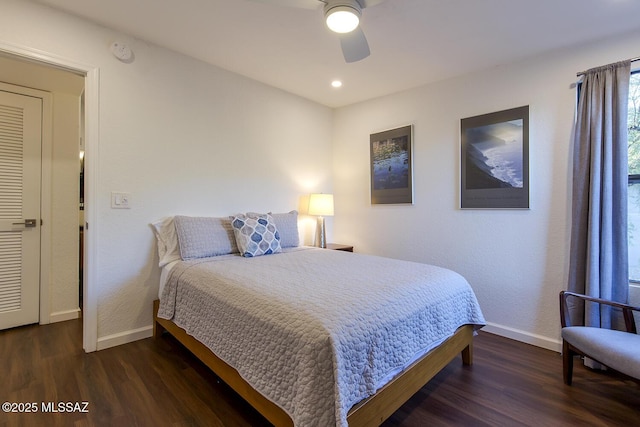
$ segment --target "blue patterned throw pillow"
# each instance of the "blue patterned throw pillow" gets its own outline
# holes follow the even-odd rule
[[[281,252],[280,236],[272,216],[268,214],[260,214],[256,215],[238,215],[231,218],[232,225],[237,245],[242,256],[247,257],[253,257]]]
[[[278,230],[280,237],[280,243],[282,248],[296,247],[300,246],[298,226],[298,213],[295,209],[287,213],[276,213],[268,212],[272,217]],[[260,215],[260,213],[247,212],[246,215],[251,216]]]

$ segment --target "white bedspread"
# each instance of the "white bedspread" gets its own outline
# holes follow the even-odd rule
[[[386,381],[418,356],[437,346],[464,324],[484,325],[484,319],[472,289],[462,276],[449,270],[429,265],[338,251],[311,248],[254,258],[227,256],[182,262],[173,267],[161,299],[159,317],[170,319],[215,352],[257,390],[286,411],[297,426],[346,426],[347,413],[354,404],[371,395]]]

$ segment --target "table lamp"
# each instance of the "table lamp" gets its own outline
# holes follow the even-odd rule
[[[315,245],[321,248],[326,248],[326,247],[325,216],[334,216],[334,211],[333,194],[310,194],[309,203],[308,214],[318,216],[318,223],[316,231],[316,240]]]

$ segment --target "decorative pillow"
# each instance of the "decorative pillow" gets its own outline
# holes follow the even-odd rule
[[[279,233],[273,218],[270,214],[249,214],[247,215],[237,215],[231,218],[231,221],[237,244],[241,255],[245,257],[253,257],[281,252],[280,237]]]
[[[280,244],[282,248],[294,247],[298,247],[300,244],[298,225],[298,211],[293,210],[287,213],[268,213],[272,216],[280,236]],[[245,215],[254,216],[260,215],[259,213],[248,213]]]
[[[238,252],[238,248],[232,230],[230,218],[201,217],[175,216],[175,226],[178,238],[181,258],[185,260],[223,255]]]
[[[154,232],[157,242],[159,261],[159,267],[162,267],[173,261],[181,260],[179,244],[174,221],[174,217],[170,216],[150,224]]]

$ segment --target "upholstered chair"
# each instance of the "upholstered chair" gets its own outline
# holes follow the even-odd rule
[[[573,362],[574,356],[580,355],[588,357],[597,362],[636,380],[640,380],[640,335],[637,334],[633,311],[640,311],[640,307],[636,307],[611,301],[570,292],[562,291],[560,295],[560,309],[562,329],[563,349],[563,377],[565,384],[571,385],[572,381]],[[626,331],[622,331],[602,328],[577,325],[572,324],[568,307],[568,298],[574,298],[581,301],[606,305],[621,311],[625,321]]]

